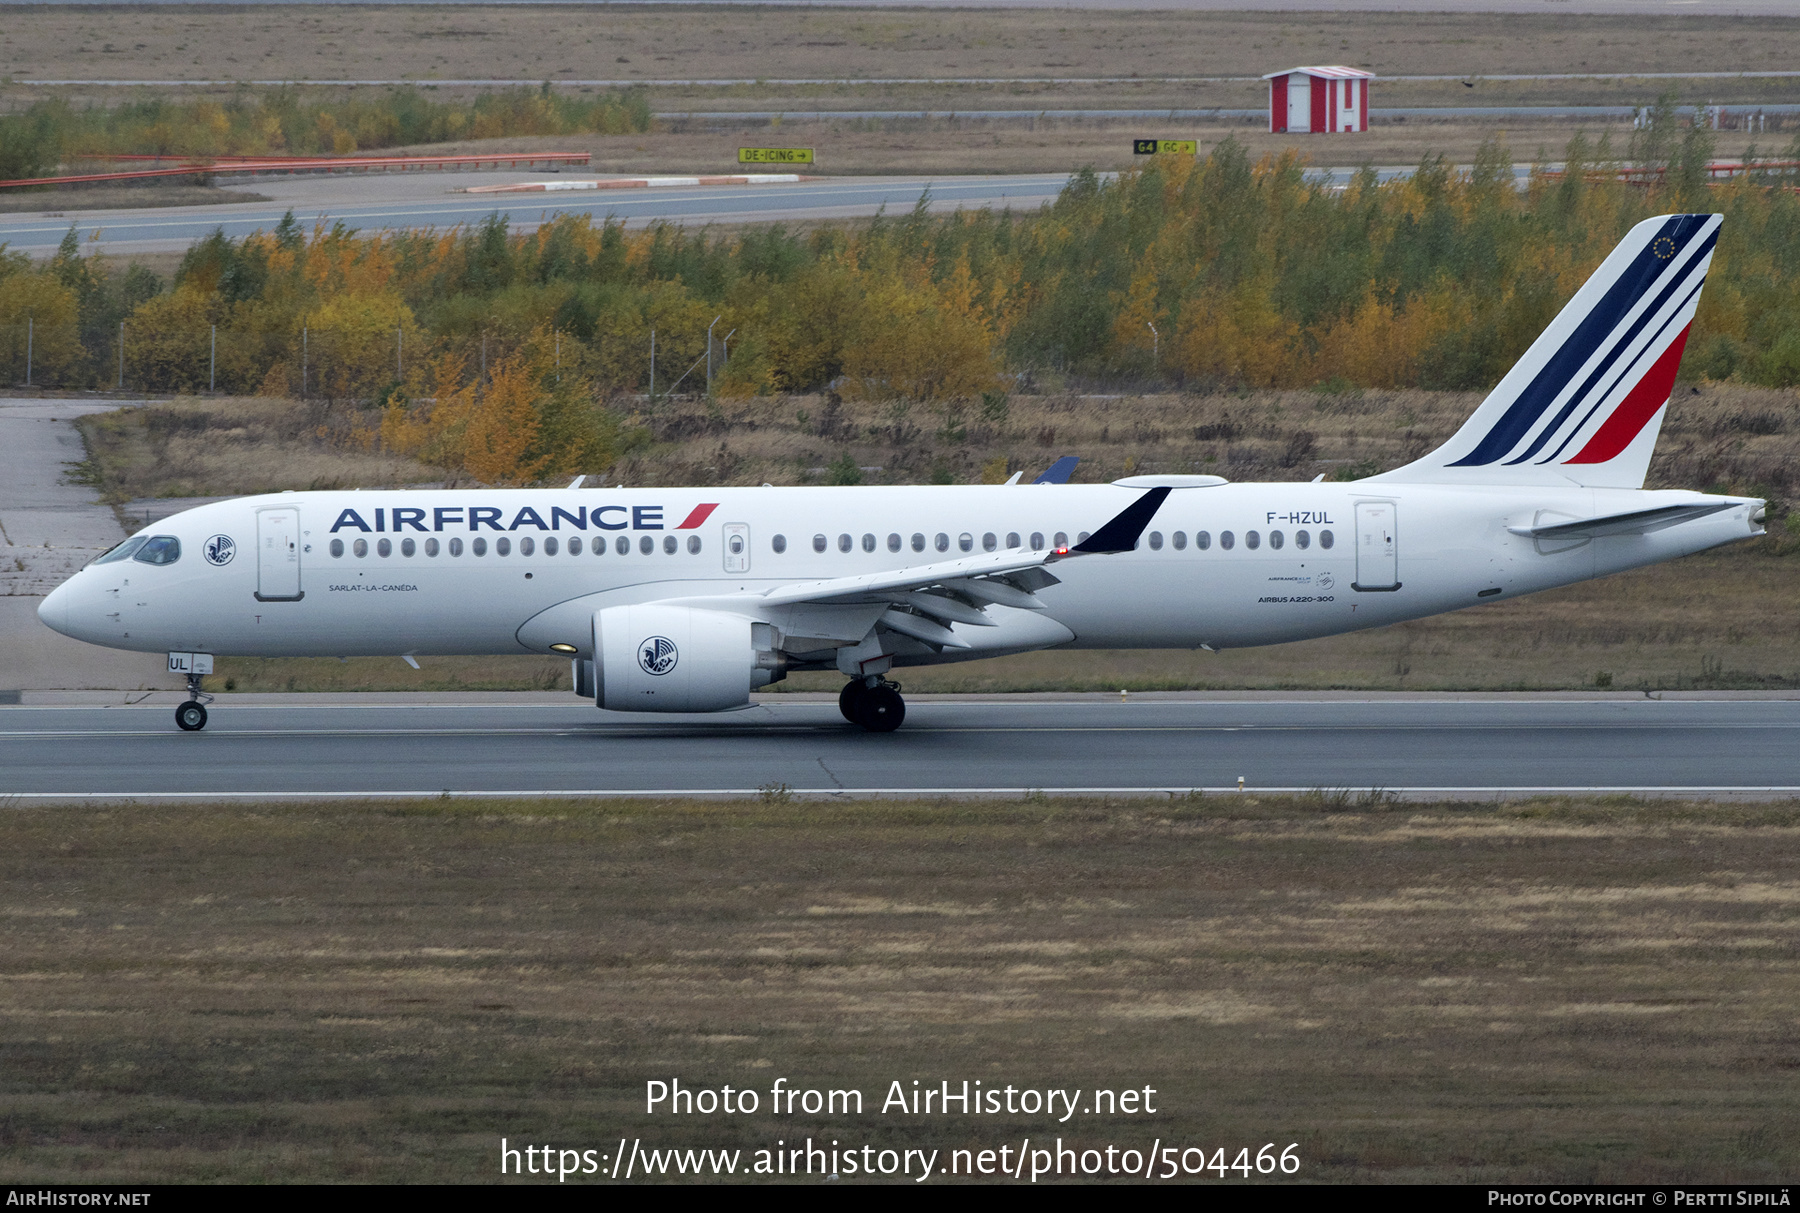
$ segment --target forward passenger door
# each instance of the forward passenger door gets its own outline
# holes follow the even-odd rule
[[[299,601],[302,597],[298,517],[297,507],[279,507],[257,511],[257,539],[258,587],[255,596],[258,601]]]

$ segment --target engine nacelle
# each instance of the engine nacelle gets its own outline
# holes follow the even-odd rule
[[[594,694],[597,705],[608,710],[647,712],[711,712],[747,706],[751,689],[783,677],[785,661],[774,648],[771,628],[744,617],[718,611],[652,603],[604,608],[593,616]]]

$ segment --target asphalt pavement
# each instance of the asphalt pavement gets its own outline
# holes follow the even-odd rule
[[[746,711],[709,716],[657,717],[603,713],[571,696],[221,697],[204,733],[178,733],[167,694],[134,706],[75,701],[0,707],[0,794],[70,796],[650,793],[966,794],[1236,791],[1241,776],[1247,790],[1380,789],[1406,794],[1480,796],[1541,791],[1616,791],[1764,796],[1800,794],[1800,698],[1614,696],[1216,696],[914,697],[902,730],[878,736],[846,724],[825,696],[766,696]]]
[[[234,238],[273,228],[290,208],[302,223],[339,222],[354,230],[453,226],[478,223],[491,214],[503,214],[515,230],[531,230],[554,214],[592,214],[597,220],[612,216],[634,228],[666,220],[691,226],[864,217],[878,212],[906,213],[928,195],[927,207],[936,212],[988,207],[1032,210],[1053,199],[1068,181],[1068,173],[951,177],[836,178],[782,185],[637,189],[555,194],[473,195],[448,192],[458,186],[557,179],[542,173],[346,175],[261,180],[242,188],[273,200],[192,207],[0,216],[0,241],[11,251],[41,256],[53,252],[73,224],[85,250],[93,238],[109,254],[181,250],[217,229]]]

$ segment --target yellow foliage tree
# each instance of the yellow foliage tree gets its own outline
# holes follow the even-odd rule
[[[31,378],[34,383],[56,383],[64,381],[79,365],[84,355],[77,328],[78,302],[74,292],[46,273],[25,272],[0,276],[0,368],[17,383],[26,380],[28,344]]]
[[[532,454],[541,425],[538,408],[541,390],[529,356],[516,356],[505,359],[495,368],[484,391],[469,412],[462,436],[462,462],[470,474],[486,484],[513,484],[534,481],[550,460],[545,453]]]
[[[946,298],[928,282],[909,283],[890,277],[870,288],[864,302],[857,338],[844,354],[844,367],[852,393],[876,397],[898,396],[918,400],[937,400],[971,397],[996,385],[997,372],[991,334],[978,310],[966,299]]]
[[[125,355],[127,381],[152,390],[198,391],[208,387],[211,355],[210,326],[213,322],[214,296],[184,285],[171,293],[148,300],[133,311],[126,324]]]
[[[312,391],[332,399],[370,398],[387,386],[403,378],[406,346],[410,344],[420,359],[427,354],[424,336],[419,330],[410,309],[394,294],[344,293],[331,296],[303,322],[307,329],[308,380]]]

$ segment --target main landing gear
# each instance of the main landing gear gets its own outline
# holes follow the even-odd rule
[[[848,722],[859,725],[870,732],[890,732],[900,728],[905,716],[905,703],[900,694],[901,685],[876,677],[865,679],[852,679],[841,691],[839,701],[840,712]]]
[[[200,731],[206,726],[208,718],[206,703],[213,701],[213,696],[202,691],[202,675],[190,672],[186,677],[190,699],[177,707],[175,717],[178,727],[184,731]]]

